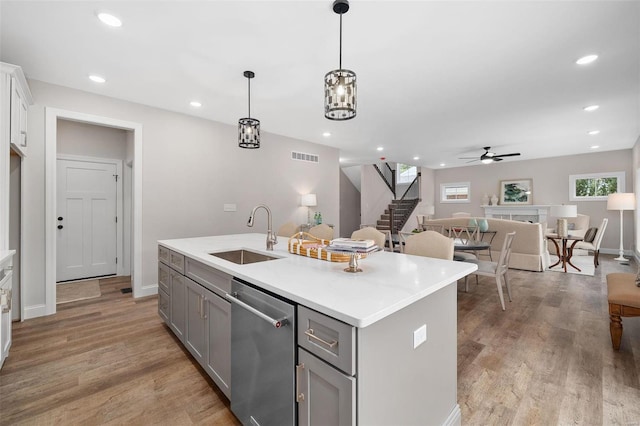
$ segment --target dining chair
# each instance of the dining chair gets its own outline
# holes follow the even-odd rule
[[[456,217],[471,217],[471,214],[467,212],[454,212],[456,213],[452,213],[451,217],[455,218]]]
[[[453,226],[448,229],[449,233],[448,235],[455,240],[459,240],[462,244],[466,244],[470,241],[474,241],[479,240],[479,227]],[[465,261],[474,260],[478,258],[476,250],[467,251],[463,250],[458,250],[456,254],[460,258]]]
[[[427,231],[428,230],[437,232],[443,235],[445,235],[445,229],[444,225],[440,224],[435,224],[423,223],[422,227],[423,231]]]
[[[317,238],[327,240],[332,240],[334,237],[334,232],[333,228],[332,228],[327,225],[323,223],[310,228],[308,233]]]
[[[514,231],[510,233],[506,234],[498,261],[496,262],[480,260],[470,261],[478,265],[478,270],[473,273],[477,276],[486,276],[495,278],[499,297],[503,311],[505,307],[502,285],[503,280],[507,290],[509,301],[512,301],[511,294],[511,288],[507,276],[509,261],[511,253],[511,248],[513,240],[516,234]],[[465,278],[465,291],[468,292],[468,275]]]
[[[599,255],[600,245],[602,241],[603,235],[606,229],[608,222],[608,218],[604,218],[593,239],[594,240],[590,242],[586,241],[578,241],[574,247],[574,249],[581,249],[585,250],[592,251],[594,255],[594,266],[596,269],[599,264]]]
[[[425,231],[420,233],[415,233],[407,238],[404,249],[404,253],[407,254],[423,256],[448,260],[453,260],[454,248],[454,243],[453,239],[434,231]]]
[[[387,235],[381,231],[378,230],[373,227],[366,227],[352,232],[351,237],[353,239],[367,239],[375,241],[375,243],[382,251],[385,247],[385,243],[387,240]]]
[[[392,237],[391,231],[389,230],[381,230],[377,229],[377,225],[375,224],[360,224],[360,229],[363,229],[369,227],[373,228],[385,234],[387,244],[379,247],[383,248],[387,251],[395,252],[395,246]]]
[[[280,236],[288,238],[292,236],[297,233],[299,229],[298,225],[292,222],[287,222],[281,226],[280,227],[277,232],[277,235]]]
[[[425,221],[426,215],[418,214],[417,216],[416,214],[417,225],[417,229],[422,230],[424,230],[423,226],[425,225]]]

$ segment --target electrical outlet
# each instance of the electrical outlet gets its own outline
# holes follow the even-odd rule
[[[424,324],[413,332],[413,348],[415,349],[427,340],[427,331],[426,324]]]
[[[228,212],[234,212],[237,210],[236,205],[237,204],[224,204],[223,207],[223,211]]]

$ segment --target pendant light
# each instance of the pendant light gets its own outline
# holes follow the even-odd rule
[[[250,117],[250,80],[256,76],[253,71],[244,71],[243,75],[248,79],[248,117],[239,119],[238,126],[238,143],[239,147],[249,149],[256,149],[260,147],[260,121]]]
[[[342,15],[349,10],[349,4],[348,0],[335,0],[333,3],[333,11],[340,15],[340,40],[339,69],[328,72],[324,77],[325,89],[325,118],[332,120],[347,120],[356,117],[356,76],[355,72],[346,69],[342,69]]]

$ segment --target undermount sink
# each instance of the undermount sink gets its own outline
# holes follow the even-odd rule
[[[208,253],[211,255],[240,265],[260,262],[279,259],[279,257],[271,256],[255,252],[242,249],[237,250],[225,251],[224,252]]]

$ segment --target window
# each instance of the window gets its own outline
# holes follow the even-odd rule
[[[460,182],[458,183],[453,183],[441,184],[441,203],[470,203],[470,182]]]
[[[411,183],[417,176],[417,167],[399,163],[397,165],[397,178],[396,183],[400,184],[407,183]]]
[[[570,183],[570,192],[569,197],[570,201],[593,201],[606,200],[608,195],[612,193],[621,192],[625,192],[625,172],[608,172],[606,173],[597,173],[574,175],[569,175]]]

